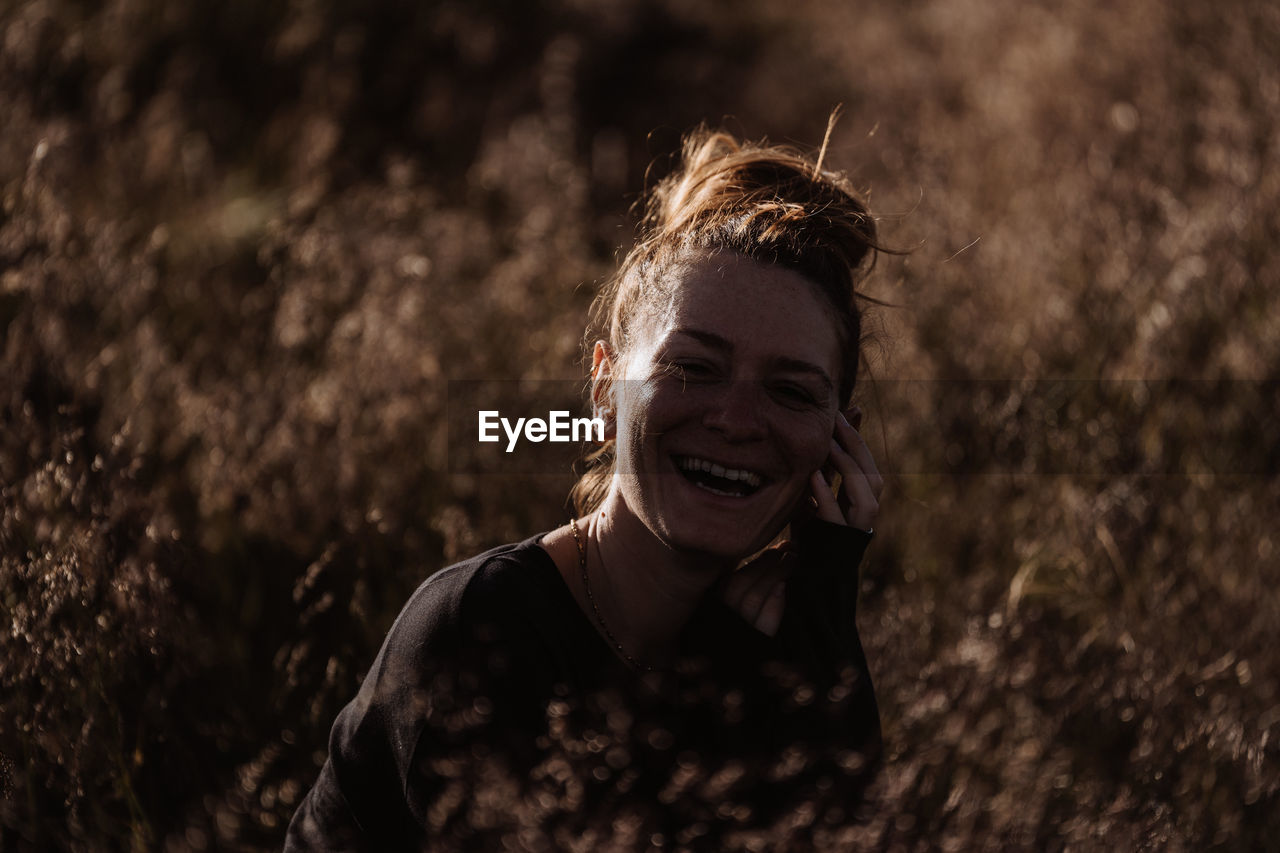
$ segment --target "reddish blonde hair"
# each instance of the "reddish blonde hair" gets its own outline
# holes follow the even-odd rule
[[[806,276],[829,306],[841,341],[840,403],[842,407],[851,397],[858,372],[864,302],[877,302],[856,289],[869,272],[879,250],[875,221],[863,200],[843,175],[821,169],[826,144],[814,159],[791,146],[741,141],[727,133],[700,127],[685,137],[680,167],[646,193],[639,240],[594,300],[586,340],[589,349],[595,339],[604,339],[616,357],[625,358],[645,310],[668,296],[668,270],[696,252],[731,251],[761,263],[779,265]],[[584,471],[569,495],[579,515],[595,511],[606,496],[613,470],[613,440],[609,440],[583,457]]]

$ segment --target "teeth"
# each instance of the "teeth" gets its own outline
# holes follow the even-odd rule
[[[727,469],[720,465],[706,460],[693,457],[677,457],[677,464],[684,470],[705,472],[721,478],[742,482],[752,487],[758,487],[763,479],[756,473],[742,469]]]

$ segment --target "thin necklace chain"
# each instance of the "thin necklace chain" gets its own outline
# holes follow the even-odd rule
[[[582,582],[589,602],[598,623],[617,652],[633,669],[643,672],[653,672],[653,667],[640,661],[628,653],[609,628],[595,599],[590,585],[587,567],[587,559],[585,545],[581,536],[575,519],[571,519],[570,524],[579,555],[579,564]]]

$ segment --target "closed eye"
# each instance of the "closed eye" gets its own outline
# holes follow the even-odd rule
[[[819,405],[818,397],[809,389],[803,386],[792,383],[781,383],[773,385],[773,394],[785,404],[795,407],[813,407]]]
[[[716,368],[706,362],[686,360],[679,360],[670,363],[669,368],[673,375],[691,381],[707,381],[717,378]]]

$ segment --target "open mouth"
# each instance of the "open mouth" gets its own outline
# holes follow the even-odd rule
[[[672,456],[677,468],[685,478],[698,487],[717,495],[736,497],[747,497],[759,490],[765,483],[764,477],[754,472],[740,468],[729,468],[702,458],[690,456]]]

